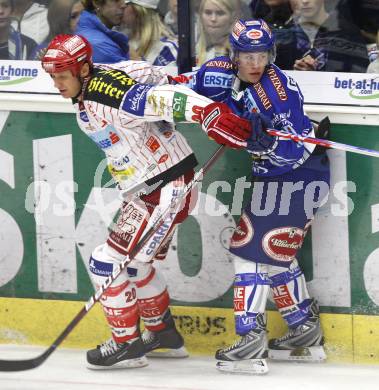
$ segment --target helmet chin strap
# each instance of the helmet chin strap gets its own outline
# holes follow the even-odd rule
[[[85,76],[84,77],[80,76],[80,71],[78,75],[77,75],[79,82],[80,80],[81,87],[77,95],[72,99],[77,99],[80,97],[84,90],[91,75],[92,69],[91,65],[90,67],[89,65],[89,73]]]
[[[81,86],[77,94],[73,99],[79,100],[79,98],[82,94],[89,77],[89,75],[85,77],[82,77],[78,75],[79,76],[77,76],[80,82]]]

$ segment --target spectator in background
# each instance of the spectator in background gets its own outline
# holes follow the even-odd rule
[[[20,33],[13,28],[11,24],[11,15],[14,5],[13,0],[0,0],[0,60],[25,60],[29,58],[36,44],[32,39]]]
[[[295,0],[290,3],[294,5],[296,12],[295,23],[286,32],[286,39],[278,40],[276,65],[284,69],[341,72],[365,72],[368,65],[368,58],[366,46],[358,28],[335,11],[327,12],[325,5],[325,0]]]
[[[143,60],[158,66],[164,66],[170,64],[176,64],[178,49],[176,38],[169,29],[162,21],[157,9],[159,0],[134,0],[130,1],[126,0],[126,7],[124,10],[124,14],[121,27],[123,32],[129,36],[129,42],[131,49],[131,59],[136,60]]]
[[[12,16],[15,20],[11,22],[14,29],[34,40],[38,44],[42,43],[47,38],[49,31],[49,26],[47,20],[47,9],[44,5],[28,0],[14,0],[14,7],[12,11]]]
[[[99,63],[114,63],[129,59],[129,52],[128,37],[122,33],[111,29],[114,27],[119,26],[122,20],[125,4],[124,0],[82,0],[84,11],[80,15],[76,30],[76,33],[85,37],[91,43],[93,50],[93,61]]]
[[[177,11],[178,13],[177,4],[177,0],[168,0],[168,5],[169,9],[164,18],[164,22],[166,26],[170,29],[175,36],[179,35],[178,34],[178,16]]]
[[[196,47],[196,59],[197,65],[201,65],[206,61],[212,58],[228,55],[230,51],[229,36],[232,26],[240,14],[240,0],[202,0],[200,4],[199,13],[199,22],[198,31],[199,35]]]
[[[345,15],[348,20],[350,20],[357,25],[365,41],[370,62],[374,61],[378,58],[377,33],[379,26],[379,0],[361,0],[358,2],[354,0],[339,0],[338,6],[338,10]]]
[[[339,0],[338,4],[338,8],[339,12],[344,14],[347,19],[349,19],[358,26],[367,44],[374,43],[376,42],[376,37],[377,31],[379,27],[379,0],[362,0],[358,1],[352,0]]]
[[[73,34],[79,19],[80,14],[84,8],[80,0],[52,0],[49,5],[47,18],[49,26],[49,35],[45,41],[36,47],[35,54],[31,57],[36,60],[40,60],[47,50],[45,50],[49,43],[56,35],[63,34]]]
[[[263,18],[274,30],[279,29],[285,27],[292,15],[292,10],[288,0],[264,0],[264,3],[269,7],[269,11]]]
[[[378,54],[379,46],[379,30],[378,28],[377,37],[376,45],[377,49],[376,54],[376,58],[370,63],[367,69],[367,73],[378,73],[379,75],[379,58]]]

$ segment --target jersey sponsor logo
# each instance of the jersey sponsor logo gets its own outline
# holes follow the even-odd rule
[[[246,35],[247,35],[247,37],[251,39],[256,40],[260,39],[263,35],[263,33],[259,30],[251,29],[253,30],[248,31]]]
[[[226,69],[232,69],[233,66],[232,63],[228,62],[229,61],[215,60],[211,60],[204,65],[207,67],[214,67]],[[196,74],[192,77],[195,79]],[[196,79],[195,82],[196,84]]]
[[[203,128],[204,126],[207,130],[210,124],[216,117],[220,115],[220,110],[217,106],[207,117],[203,122]]]
[[[230,88],[232,85],[233,76],[232,74],[228,75],[223,75],[217,72],[207,72],[204,78],[204,86],[207,87],[219,87]]]
[[[245,89],[243,97],[244,102],[250,113],[251,112],[256,113],[260,112],[259,108],[251,92],[250,87],[246,89]]]
[[[274,114],[272,119],[272,123],[275,128],[278,128],[287,130],[287,131],[296,133],[294,126],[290,119],[292,115],[291,111],[289,108],[288,112],[285,112]]]
[[[287,96],[285,89],[274,68],[269,68],[267,71],[267,73],[278,95],[280,99],[280,100],[285,101],[288,99]]]
[[[152,317],[156,317],[161,315],[162,314],[158,306],[153,308],[143,308],[141,311],[140,315],[143,317],[149,317],[149,320],[152,321]]]
[[[120,169],[126,167],[124,166],[130,162],[130,158],[126,155],[119,157],[118,159],[112,160],[112,166]]]
[[[238,39],[241,34],[246,28],[243,23],[242,23],[239,21],[237,21],[234,25],[233,27],[232,34],[234,38],[238,40]]]
[[[130,203],[123,206],[121,213],[117,221],[116,225],[115,230],[111,231],[108,241],[113,242],[117,244],[121,247],[127,250],[129,245],[138,233],[145,217],[144,211],[141,209],[139,209]]]
[[[286,308],[294,305],[295,304],[288,289],[286,285],[279,285],[281,286],[272,287],[273,295],[274,300],[278,309]]]
[[[125,94],[132,86],[136,84],[136,81],[130,78],[125,72],[113,69],[109,70],[96,69],[86,88],[83,99],[97,102],[114,108],[119,108],[121,102]]]
[[[304,236],[304,232],[302,229],[295,227],[281,227],[283,228],[274,229],[265,234],[262,240],[262,245],[263,249],[268,256],[275,260],[279,261],[288,262],[292,262],[294,259],[298,250],[301,248],[303,242]]]
[[[254,229],[250,220],[246,213],[243,213],[231,239],[230,246],[234,248],[238,248],[244,246],[249,243],[252,239],[254,234]]]
[[[89,137],[102,149],[107,149],[111,147],[115,144],[120,141],[120,139],[114,127],[109,125],[103,130],[93,133],[89,134]]]
[[[248,20],[250,21],[245,21],[246,26],[254,26],[261,25],[261,22],[258,20]]]
[[[170,228],[175,217],[175,213],[170,213],[170,215],[166,218],[164,223],[160,226],[150,241],[146,250],[146,254],[149,256],[153,254],[159,247],[169,231]]]
[[[185,121],[185,113],[187,100],[187,96],[181,93],[175,92],[173,98],[173,117],[175,122]]]
[[[166,162],[169,157],[168,154],[163,154],[165,155],[162,155],[158,161],[158,164],[162,164],[162,163]]]
[[[244,311],[245,293],[245,287],[243,286],[235,286],[234,289],[234,301],[233,299],[234,305],[234,310],[237,311]]]
[[[163,133],[164,137],[168,139],[172,136],[173,132],[174,131],[164,131]]]
[[[111,231],[109,237],[107,241],[112,247],[112,242],[113,242],[122,248],[127,249],[133,237],[129,234],[124,232],[115,231]]]
[[[91,256],[89,264],[90,272],[96,275],[103,276],[108,276],[112,274],[113,270],[113,265],[112,263],[108,263],[102,262],[97,260]]]
[[[80,112],[79,116],[82,121],[85,122],[89,122],[89,119],[86,112],[84,111],[80,111]]]
[[[253,84],[255,90],[261,102],[266,110],[272,108],[272,105],[270,100],[267,95],[265,90],[260,82],[256,82],[258,83]]]
[[[146,143],[146,145],[151,152],[154,153],[160,148],[160,144],[158,140],[158,139],[153,136],[150,136]]]
[[[152,87],[151,85],[147,85],[141,84],[143,85],[136,85],[131,88],[124,100],[123,104],[122,109],[127,112],[139,116],[143,116],[145,108],[147,97],[148,92]]]
[[[63,44],[63,45],[68,52],[72,55],[74,54],[84,47],[85,47],[85,44],[83,40],[78,36],[74,35]],[[78,61],[80,61],[79,58]]]

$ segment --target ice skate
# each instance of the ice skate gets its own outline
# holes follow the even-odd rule
[[[320,324],[318,307],[314,301],[311,307],[311,317],[304,323],[292,329],[284,336],[276,339],[271,339],[269,342],[269,358],[276,360],[292,360],[297,361],[320,362],[324,361],[326,357],[325,351],[323,347],[324,343],[323,333]]]
[[[165,329],[155,332],[145,329],[142,335],[142,339],[146,352],[146,356],[152,357],[184,358],[190,356],[189,355],[185,347],[183,338],[177,330],[173,319],[170,312],[167,312],[163,321],[166,325]]]
[[[133,368],[146,366],[148,363],[145,353],[143,344],[140,338],[123,343],[118,343],[111,339],[98,346],[94,349],[87,351],[87,357],[88,367],[92,369],[105,369],[128,368]]]
[[[267,347],[266,330],[258,328],[249,331],[246,335],[243,336],[232,345],[226,348],[217,350],[215,357],[217,360],[216,366],[218,370],[228,372],[235,373],[258,374],[264,374],[268,372],[268,367],[266,362],[267,352]]]

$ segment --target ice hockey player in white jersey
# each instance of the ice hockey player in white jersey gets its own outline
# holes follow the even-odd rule
[[[114,269],[132,250],[149,227],[154,225],[164,210],[170,209],[169,215],[128,264],[126,268],[104,293],[100,301],[112,332],[112,338],[86,353],[90,368],[142,367],[148,364],[146,354],[165,348],[170,356],[182,357],[187,355],[182,337],[177,330],[169,309],[169,296],[166,283],[160,272],[153,265],[153,260],[163,260],[176,226],[186,218],[196,197],[193,193],[182,196],[186,185],[192,180],[197,162],[194,154],[183,136],[175,130],[173,123],[182,121],[199,122],[210,137],[225,138],[224,143],[232,147],[246,141],[252,131],[250,122],[240,118],[223,105],[212,101],[185,87],[168,84],[168,77],[161,68],[152,66],[145,62],[127,61],[109,65],[92,63],[92,48],[86,39],[78,35],[58,35],[50,43],[42,60],[43,69],[50,74],[55,86],[64,98],[71,98],[76,111],[78,125],[84,133],[90,137],[105,154],[109,170],[125,198],[120,210],[116,223],[111,226],[107,241],[93,250],[89,263],[91,276],[96,286],[101,286]],[[139,320],[144,322],[145,332],[140,336]]]

